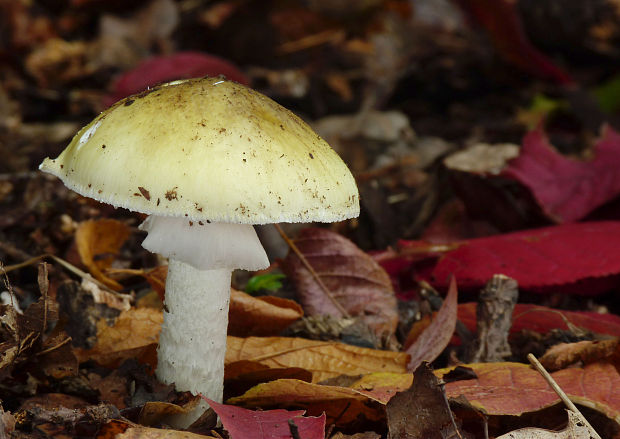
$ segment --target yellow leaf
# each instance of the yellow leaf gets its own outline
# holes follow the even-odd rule
[[[341,375],[358,375],[376,372],[388,372],[405,373],[409,355],[399,352],[384,351],[358,347],[336,342],[326,342],[316,341],[299,338],[277,337],[257,337],[241,338],[229,336],[226,357],[226,363],[243,360],[255,361],[270,367],[298,367],[311,371],[313,375],[313,383]]]
[[[102,282],[107,286],[119,291],[122,287],[119,283],[105,275],[103,271],[111,266],[119,250],[128,237],[130,232],[129,227],[125,224],[119,221],[111,219],[103,219],[99,220],[92,220],[81,222],[77,230],[75,237],[76,246],[82,262],[96,279]]]

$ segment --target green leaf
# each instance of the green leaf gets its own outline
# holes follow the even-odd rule
[[[275,291],[281,288],[282,286],[281,280],[286,277],[284,274],[265,274],[261,275],[257,275],[250,278],[245,288],[245,292],[249,294],[254,294],[262,290]]]
[[[620,75],[616,75],[609,80],[596,87],[593,91],[593,93],[601,109],[608,113],[613,113],[620,110]]]

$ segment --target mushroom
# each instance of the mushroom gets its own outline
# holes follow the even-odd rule
[[[262,94],[239,84],[219,78],[208,78],[171,81],[123,99],[106,110],[78,132],[66,149],[55,159],[45,159],[39,168],[60,178],[66,186],[84,196],[119,207],[148,214],[141,228],[149,232],[142,246],[169,258],[169,266],[166,284],[164,319],[159,341],[157,375],[162,382],[175,384],[177,390],[199,393],[215,401],[222,401],[224,364],[231,271],[236,268],[255,270],[265,268],[269,263],[252,225],[282,222],[334,222],[357,216],[359,212],[359,195],[353,176],[338,155],[300,118]]]

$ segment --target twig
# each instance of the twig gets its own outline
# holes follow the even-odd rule
[[[313,268],[308,261],[295,244],[286,234],[278,224],[273,224],[287,244],[291,249],[297,256],[305,267],[311,274],[317,283],[326,295],[331,301],[334,305],[341,313],[345,318],[351,318],[351,315],[347,311],[338,301],[333,295],[329,289],[324,284],[319,276]]]
[[[527,357],[530,362],[544,378],[550,386],[557,394],[568,408],[579,417],[579,418],[587,427],[590,431],[591,436],[595,439],[602,439],[578,409],[559,386],[534,355],[530,353]]]
[[[3,264],[1,260],[0,262],[0,271],[3,275],[4,277],[3,282],[7,291],[9,292],[9,294],[11,301],[11,306],[15,307],[14,306],[14,293],[8,277],[7,272],[4,265]]]
[[[43,259],[49,258],[56,262],[64,268],[82,278],[92,282],[98,286],[99,288],[115,295],[123,297],[128,295],[117,292],[82,270],[70,263],[52,254],[43,254],[31,258],[20,263],[4,267],[3,270],[6,273],[31,265]]]
[[[34,355],[39,356],[44,355],[57,349],[71,341],[73,339],[70,337],[68,337],[59,343],[51,347],[44,350],[39,351]]]
[[[301,437],[299,433],[299,429],[297,425],[295,423],[293,419],[289,419],[288,422],[289,430],[291,434],[292,439],[301,439]]]

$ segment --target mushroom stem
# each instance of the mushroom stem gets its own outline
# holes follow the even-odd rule
[[[177,391],[189,391],[195,394],[201,393],[212,400],[221,402],[223,395],[223,380],[230,293],[231,269],[200,270],[189,264],[170,258],[166,283],[164,319],[159,341],[157,375],[160,380],[168,384],[174,383]]]

